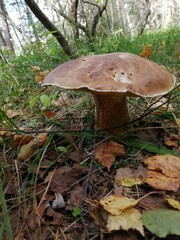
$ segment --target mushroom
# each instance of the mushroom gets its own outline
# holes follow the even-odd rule
[[[174,77],[162,66],[149,60],[130,53],[119,52],[115,53],[87,56],[66,62],[57,67],[47,75],[42,84],[43,86],[48,85],[54,85],[66,89],[86,91],[91,93],[94,99],[96,108],[95,129],[105,129],[119,127],[127,123],[129,119],[129,115],[126,100],[126,96],[131,96],[154,97],[168,93],[173,88],[175,81]]]

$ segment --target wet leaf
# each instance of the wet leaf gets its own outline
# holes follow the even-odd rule
[[[168,234],[172,234],[180,236],[180,211],[173,210],[167,209],[156,209],[146,212],[145,211],[142,215],[142,221],[145,227],[152,233],[161,238],[163,238],[167,236]]]
[[[95,160],[100,163],[109,170],[110,170],[111,167],[117,156],[124,156],[125,152],[124,150],[124,146],[113,141],[109,141],[104,143],[103,143],[97,146],[95,154]]]

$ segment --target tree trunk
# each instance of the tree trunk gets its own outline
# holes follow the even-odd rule
[[[34,1],[35,0],[25,0],[26,3],[31,10],[38,19],[44,26],[47,30],[51,31],[53,36],[55,37],[62,48],[66,54],[72,58],[75,57],[77,57],[71,48],[71,47],[68,42],[64,36],[56,27],[47,17],[41,10],[38,6]]]
[[[14,52],[14,49],[11,36],[9,27],[7,19],[8,17],[5,7],[4,2],[5,1],[1,0],[0,3],[0,17],[2,25],[1,34],[1,39],[0,43],[4,44],[0,46],[1,47],[8,47],[10,50]]]

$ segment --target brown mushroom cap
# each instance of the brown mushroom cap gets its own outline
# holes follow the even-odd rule
[[[173,88],[175,80],[171,74],[166,69],[166,68],[152,61],[130,53],[116,53],[97,55],[83,57],[73,60],[71,60],[57,67],[51,72],[46,77],[42,84],[43,85],[54,85],[66,89],[83,90],[100,94],[117,93],[125,93],[128,95],[135,95],[148,97],[152,97],[165,94]]]

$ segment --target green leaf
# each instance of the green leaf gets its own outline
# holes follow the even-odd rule
[[[154,143],[146,141],[142,139],[134,138],[130,139],[131,138],[127,139],[122,139],[121,142],[129,146],[137,148],[143,150],[143,149],[149,152],[155,153],[161,155],[169,154],[178,156],[180,154],[175,150],[167,149],[167,148],[160,146],[159,145],[159,144]]]
[[[40,100],[43,106],[48,107],[51,105],[51,100],[49,96],[45,94],[44,94],[40,96]]]
[[[79,216],[80,214],[81,216],[81,209],[77,207],[75,207],[74,209],[73,207],[72,215],[75,217]]]
[[[60,152],[67,153],[67,148],[62,146],[60,146],[57,148]]]
[[[31,100],[30,99],[29,105],[31,111],[32,109],[35,105],[39,97],[39,95],[34,96]]]
[[[161,238],[163,238],[167,236],[168,234],[172,234],[180,236],[180,211],[168,209],[156,209],[143,213],[142,216],[142,221],[144,226],[152,233]]]

